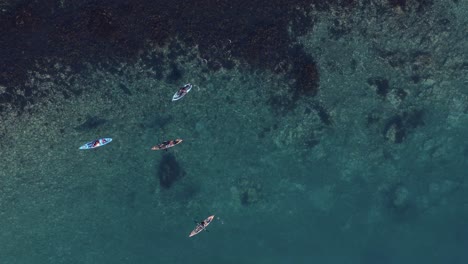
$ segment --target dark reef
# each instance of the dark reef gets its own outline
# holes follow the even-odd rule
[[[120,84],[119,87],[122,91],[124,93],[127,95],[131,96],[132,95],[132,91],[131,93],[130,89],[126,88],[128,87],[123,84]]]
[[[85,122],[84,122],[78,126],[75,127],[75,130],[82,131],[91,130],[101,126],[103,125],[108,121],[105,119],[103,119],[96,116],[88,116]]]
[[[388,93],[390,90],[389,82],[387,79],[380,77],[376,77],[374,78],[369,78],[367,81],[368,84],[375,89],[376,93],[380,96],[385,97]]]
[[[318,116],[323,124],[328,126],[332,125],[332,120],[330,115],[326,109],[321,105],[317,103],[312,106],[312,108],[316,111]]]
[[[183,78],[184,72],[179,57],[188,55],[184,48],[197,46],[208,71],[215,71],[222,68],[231,69],[239,62],[254,69],[266,70],[284,75],[292,81],[287,90],[271,95],[270,106],[279,114],[294,108],[297,100],[305,96],[314,96],[319,92],[320,76],[319,66],[312,57],[306,54],[301,46],[296,44],[297,37],[311,31],[316,20],[313,16],[314,11],[327,12],[331,10],[344,12],[357,6],[355,0],[259,0],[255,1],[241,0],[211,0],[189,1],[138,0],[68,1],[64,4],[57,0],[23,0],[11,1],[9,7],[7,0],[0,19],[0,85],[6,87],[0,94],[0,114],[11,106],[20,113],[27,107],[61,93],[66,99],[87,92],[73,87],[74,77],[64,80],[55,79],[54,92],[26,85],[29,71],[55,76],[57,72],[56,63],[69,66],[68,75],[80,74],[87,63],[116,74],[124,74],[115,65],[119,62],[131,63],[141,58],[156,74],[150,78],[178,82]],[[398,51],[382,51],[378,53],[396,68],[411,63],[413,68],[412,82],[416,83],[425,78],[424,68],[430,65],[431,56],[423,51],[413,54],[402,54]],[[420,11],[431,7],[434,0],[387,0],[383,3],[389,8]],[[337,19],[329,30],[332,38],[339,38],[350,30],[349,25]],[[144,54],[147,45],[158,46],[169,45],[170,54]],[[378,93],[383,95],[388,91],[385,83],[379,83]],[[120,85],[122,92],[129,96],[133,93],[124,85]]]
[[[428,7],[433,5],[433,0],[388,0],[388,3],[393,7],[398,7],[404,9],[408,9],[411,7],[418,12],[422,12],[423,11]]]
[[[423,118],[424,118],[424,110],[415,110],[408,112],[404,112],[398,115],[391,117],[385,124],[383,133],[385,138],[389,141],[397,144],[402,143],[407,136],[409,132],[417,128],[425,125]]]
[[[138,58],[140,52],[148,42],[157,45],[171,44],[170,61],[185,54],[183,48],[173,43],[176,38],[187,46],[198,46],[201,56],[205,59],[210,70],[217,70],[223,67],[232,68],[236,59],[254,67],[285,74],[295,80],[295,88],[291,91],[294,95],[287,99],[290,106],[300,96],[308,95],[313,96],[317,93],[319,85],[318,67],[312,58],[306,55],[299,46],[291,48],[296,36],[307,32],[314,25],[309,15],[313,8],[325,11],[332,7],[353,7],[354,1],[324,0],[261,0],[255,1],[239,0],[163,1],[136,0],[75,1],[66,2],[66,6],[55,0],[32,1],[24,0],[3,12],[0,18],[0,85],[10,88],[0,95],[0,103],[8,102],[21,111],[28,103],[34,103],[34,97],[46,97],[49,93],[32,90],[24,86],[29,70],[38,70],[48,73],[57,71],[51,61],[70,66],[73,73],[80,73],[85,62],[105,68],[110,71],[117,71],[113,65],[116,60],[132,62]],[[160,69],[162,63],[172,68],[167,81],[177,81],[183,76],[183,72],[178,66],[157,56],[149,59]],[[84,91],[75,91],[65,87],[64,96],[69,97]],[[129,95],[129,91],[122,86],[122,91]],[[164,76],[153,76],[160,79]],[[293,33],[292,37],[288,29]]]

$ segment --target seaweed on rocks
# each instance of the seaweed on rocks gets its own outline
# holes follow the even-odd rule
[[[424,118],[424,111],[420,109],[419,109],[408,112],[404,112],[403,115],[403,117],[405,121],[406,126],[410,128],[411,129],[413,129],[424,126],[425,125]]]
[[[270,106],[273,110],[275,114],[282,116],[293,109],[294,109],[295,105],[295,102],[289,97],[277,95],[274,95],[269,98],[268,102]]]
[[[239,180],[238,184],[239,192],[239,198],[241,205],[246,206],[248,206],[256,204],[260,202],[265,198],[264,195],[262,185],[258,182],[257,182],[246,175],[243,175]]]
[[[378,124],[378,123],[381,119],[380,115],[377,113],[373,111],[373,112],[368,113],[366,117],[366,126],[369,127],[373,126],[374,125]]]
[[[389,141],[397,144],[402,143],[407,133],[406,129],[404,128],[403,121],[401,116],[397,115],[388,120],[384,128],[384,134],[385,138]]]
[[[123,84],[119,84],[119,88],[123,91],[124,94],[131,96],[132,94],[132,92],[128,88],[127,86]]]
[[[332,122],[331,117],[327,110],[321,105],[317,103],[312,106],[315,111],[316,111],[319,118],[324,125],[328,126],[332,125]]]
[[[389,92],[390,90],[389,81],[386,79],[382,77],[375,77],[367,79],[367,82],[376,92],[379,96],[385,97]]]
[[[405,8],[406,6],[406,4],[407,0],[388,0],[388,4],[389,3],[391,7],[396,7]]]
[[[313,97],[318,93],[320,77],[317,64],[312,57],[304,52],[302,46],[296,44],[288,49],[288,62],[285,63],[290,66],[284,67],[290,69],[286,73],[286,75],[295,82],[290,86],[281,94],[272,95],[269,100],[270,107],[278,114],[283,114],[294,109],[296,107],[296,103],[302,98],[307,97]]]
[[[181,79],[182,79],[183,75],[183,70],[179,68],[176,64],[172,64],[171,67],[170,73],[166,76],[166,79],[168,82],[175,83]]]
[[[27,82],[28,72],[40,69],[53,76],[58,70],[54,68],[54,62],[69,66],[72,74],[79,74],[85,69],[84,65],[103,65],[104,68],[115,72],[115,63],[106,63],[106,61],[123,61],[127,63],[135,62],[147,45],[161,47],[177,40],[187,47],[197,46],[201,57],[207,61],[208,68],[213,72],[222,68],[232,68],[235,61],[241,61],[253,67],[287,75],[296,82],[296,89],[286,91],[294,94],[293,101],[304,95],[313,96],[317,93],[319,85],[319,71],[314,59],[302,52],[289,53],[289,49],[296,41],[296,37],[309,31],[313,26],[314,19],[311,14],[314,8],[324,11],[340,7],[351,8],[355,1],[321,0],[262,0],[256,1],[238,0],[166,1],[160,0],[150,1],[144,0],[66,1],[45,0],[41,1],[25,0],[4,11],[0,17],[0,67],[0,85],[7,87],[22,87]],[[174,46],[174,50],[170,55],[170,60],[174,61],[185,54],[182,48]],[[151,62],[163,63],[166,69],[168,62],[155,58],[149,58]],[[158,79],[162,78],[160,65],[155,65]],[[177,79],[180,75],[174,70],[169,79]],[[69,90],[70,86],[64,85],[62,89]],[[30,95],[35,98],[35,90]],[[73,96],[73,92],[65,94]]]
[[[433,0],[415,0],[411,1],[405,0],[388,0],[388,4],[392,7],[396,8],[400,8],[404,10],[411,9],[416,11],[417,12],[422,12],[433,5]]]
[[[296,100],[303,96],[314,96],[318,93],[319,83],[320,77],[317,65],[312,57],[304,52],[302,46],[296,45],[288,50],[289,55],[292,65],[292,69],[290,75],[296,82],[293,93],[294,95],[294,100]]]
[[[402,143],[407,136],[409,132],[419,127],[424,126],[424,111],[419,109],[411,111],[402,113],[394,116],[389,119],[385,124],[383,132],[385,138],[389,141],[397,144]]]
[[[90,130],[95,129],[105,124],[107,121],[106,119],[100,118],[96,116],[88,116],[85,122],[84,122],[78,126],[75,127],[75,130],[82,131]]]

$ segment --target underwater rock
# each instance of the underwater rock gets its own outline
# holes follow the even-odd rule
[[[119,88],[127,95],[131,96],[132,94],[132,92],[128,89],[126,85],[122,84],[119,84]]]
[[[319,104],[315,104],[311,107],[315,110],[316,110],[318,116],[324,125],[330,126],[332,123],[331,117],[328,111],[321,105]]]
[[[320,76],[317,64],[312,57],[304,52],[303,47],[299,45],[296,45],[288,50],[289,58],[291,65],[290,77],[295,80],[293,99],[296,100],[304,96],[315,96],[318,92],[319,88]]]
[[[252,204],[257,203],[259,198],[258,196],[257,189],[255,188],[249,188],[243,192],[240,199],[241,200],[241,204],[245,206]]]
[[[410,9],[414,10],[417,12],[422,12],[433,5],[433,0],[416,0],[412,1],[404,0],[388,0],[388,3],[391,7],[395,8],[399,8],[403,10]]]
[[[366,117],[366,126],[369,127],[378,123],[381,119],[380,115],[379,114],[375,112],[370,112],[372,113],[368,113]]]
[[[368,78],[367,82],[376,92],[379,96],[385,97],[388,93],[390,90],[389,82],[387,79],[380,77],[376,77],[372,78]]]
[[[295,102],[292,98],[285,96],[274,95],[269,98],[268,102],[270,107],[276,115],[282,116],[287,114],[288,112],[293,110],[295,106]]]
[[[13,100],[13,96],[11,94],[4,92],[6,93],[1,93],[0,96],[0,104],[4,104],[9,103]]]
[[[397,109],[399,108],[400,104],[401,104],[408,94],[406,91],[400,88],[398,89],[392,89],[386,98],[388,102],[392,105]]]
[[[395,7],[404,8],[406,7],[406,0],[388,0],[388,4],[389,3],[391,7]]]
[[[387,140],[393,143],[398,143],[396,144],[402,143],[406,135],[406,132],[403,126],[403,123],[401,117],[397,116],[388,121],[388,122],[385,127],[384,131],[384,135]]]
[[[333,123],[330,115],[325,108],[317,104],[308,107],[300,106],[303,108],[296,110],[299,114],[295,115],[295,119],[289,119],[289,123],[278,125],[269,130],[269,136],[278,148],[284,148],[284,146],[296,146],[296,150],[303,150],[308,151],[312,149],[320,143],[321,136],[325,128]]]
[[[411,193],[404,183],[398,182],[388,187],[384,192],[384,204],[391,216],[394,220],[401,221],[407,221],[412,219],[417,216],[418,208],[413,198]]]
[[[409,197],[409,192],[407,188],[403,186],[398,186],[395,190],[393,199],[392,204],[397,208],[403,208],[407,206],[408,205]]]
[[[84,131],[94,129],[100,126],[101,126],[107,122],[107,120],[105,119],[100,118],[96,116],[88,116],[86,121],[80,125],[75,127],[74,129],[80,131]]]
[[[246,206],[247,206],[258,203],[262,200],[262,186],[258,183],[257,183],[246,177],[242,177],[239,182],[238,188],[239,192],[241,205]]]
[[[180,69],[177,65],[173,64],[172,63],[170,73],[166,76],[166,80],[169,82],[174,83],[178,81],[182,78],[184,73],[182,69]]]
[[[159,164],[158,172],[158,176],[161,187],[167,189],[171,187],[175,182],[182,178],[186,174],[182,168],[179,164],[174,155],[170,153],[165,153],[162,158]]]
[[[387,121],[384,128],[383,134],[385,138],[389,141],[393,143],[397,143],[398,144],[403,142],[407,135],[409,131],[410,131],[425,124],[423,119],[424,115],[424,110],[414,110],[410,112],[403,112],[402,114],[394,116]]]
[[[208,69],[215,71],[221,68],[233,68],[235,63],[240,62],[259,68],[286,75],[297,84],[297,94],[302,96],[304,92],[310,95],[315,95],[318,89],[318,75],[317,64],[304,52],[290,54],[289,50],[299,36],[311,31],[315,22],[313,9],[326,11],[353,7],[353,0],[339,1],[334,0],[318,1],[312,6],[310,1],[298,0],[284,1],[280,0],[240,1],[235,2],[228,0],[208,1],[202,5],[192,1],[177,2],[157,1],[133,1],[124,3],[120,1],[71,1],[64,2],[48,0],[40,1],[26,0],[11,5],[11,8],[5,9],[0,17],[0,32],[4,41],[0,41],[0,50],[5,51],[0,58],[0,62],[5,70],[0,73],[0,84],[9,87],[21,87],[28,78],[28,72],[40,69],[49,75],[54,76],[64,72],[54,69],[55,61],[68,66],[71,70],[65,74],[80,74],[86,69],[85,65],[95,65],[111,72],[116,72],[115,59],[122,62],[135,62],[147,46],[162,47],[169,45],[170,52],[167,57],[143,59],[147,67],[155,67],[156,78],[163,79],[162,72],[169,68],[167,79],[171,81],[181,80],[184,73],[181,68],[173,67],[171,63],[188,54],[184,47],[198,47],[200,57],[207,62]],[[62,89],[68,91],[67,96],[74,94],[70,85],[64,85]]]

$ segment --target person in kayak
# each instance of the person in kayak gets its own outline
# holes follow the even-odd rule
[[[153,150],[167,150],[167,149],[176,145],[182,142],[184,140],[180,139],[177,139],[173,140],[165,141],[151,148]]]
[[[190,237],[191,237],[201,232],[202,231],[209,231],[206,229],[209,224],[210,224],[214,217],[214,215],[210,216],[204,220],[200,222],[196,221],[193,221],[197,224],[196,226],[192,231],[189,236]]]
[[[182,98],[191,90],[192,86],[192,85],[188,83],[189,84],[187,84],[180,88],[178,90],[173,96],[172,99],[172,101],[176,101]]]
[[[171,146],[179,144],[182,140],[180,139],[174,139],[176,140],[172,140],[170,143],[173,145]]]
[[[183,86],[185,87],[180,88],[177,94],[179,96],[177,97],[181,97],[185,96],[186,93],[187,95],[187,90],[188,86]]]

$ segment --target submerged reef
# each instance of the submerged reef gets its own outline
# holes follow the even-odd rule
[[[184,70],[174,63],[177,57],[186,55],[183,48],[172,47],[175,39],[181,42],[188,47],[198,47],[200,57],[205,60],[209,69],[215,71],[221,68],[231,68],[238,62],[258,68],[284,74],[293,80],[293,88],[289,90],[292,95],[281,100],[291,107],[297,98],[304,95],[314,96],[318,92],[319,82],[318,67],[312,58],[304,52],[300,46],[294,45],[296,37],[309,31],[313,26],[312,10],[324,11],[336,7],[352,8],[355,1],[351,0],[343,1],[294,0],[290,1],[275,0],[245,1],[218,0],[190,1],[180,2],[135,0],[68,2],[51,0],[37,1],[28,0],[24,1],[6,1],[0,17],[0,67],[0,86],[7,89],[0,89],[0,105],[8,104],[19,111],[23,111],[26,105],[35,103],[37,98],[42,98],[62,93],[65,98],[84,92],[69,86],[70,79],[54,80],[61,83],[63,91],[37,90],[33,84],[26,85],[28,74],[35,71],[51,76],[58,72],[63,73],[64,69],[57,68],[57,64],[67,65],[67,74],[79,73],[88,65],[94,65],[109,71],[119,71],[115,69],[116,61],[132,63],[137,60],[148,45],[161,47],[170,44],[171,53],[167,62],[155,56],[152,60],[156,63],[153,67],[161,68],[157,64],[164,63],[164,68],[172,68],[171,73],[165,78],[170,82],[175,82],[183,78]],[[131,91],[124,86],[120,86],[126,95],[131,95]],[[159,75],[154,77],[161,79],[161,71],[157,71]]]
[[[413,219],[417,216],[418,212],[418,208],[415,204],[414,198],[407,186],[403,182],[398,182],[388,186],[383,192],[383,204],[386,208],[387,212],[392,219],[396,221],[408,221]]]
[[[205,62],[208,70],[216,71],[222,68],[230,69],[237,64],[282,74],[291,80],[290,86],[280,93],[271,96],[270,104],[279,113],[294,108],[298,99],[304,96],[314,96],[318,93],[320,80],[319,67],[315,61],[297,42],[297,37],[311,32],[317,19],[314,14],[331,11],[344,13],[358,6],[356,0],[295,0],[289,1],[275,0],[245,1],[218,0],[188,1],[183,3],[159,0],[153,1],[142,0],[130,1],[125,0],[109,1],[57,1],[53,0],[35,1],[30,0],[20,1],[4,1],[0,18],[0,94],[0,110],[13,109],[21,113],[28,106],[61,93],[65,99],[85,92],[72,86],[72,74],[80,74],[89,64],[114,73],[120,71],[116,68],[117,62],[130,63],[143,58],[156,73],[153,77],[160,80],[164,78],[169,82],[178,82],[184,75],[184,68],[176,63],[178,57],[188,55],[183,47],[197,47],[199,57]],[[433,5],[431,0],[407,1],[403,0],[388,0],[382,7],[421,11]],[[50,81],[60,84],[53,89],[37,89],[34,83],[27,83],[33,72],[46,76],[63,76]],[[345,22],[337,19],[330,30],[330,38],[338,38],[350,30]],[[142,57],[148,47],[166,47],[171,51],[167,58],[153,53],[150,58]],[[381,51],[384,57],[395,57],[395,65],[399,65],[398,51]],[[418,53],[413,56],[416,60],[425,60],[429,54]],[[416,83],[423,77],[416,68],[413,79]],[[128,96],[133,93],[123,84],[120,89]],[[171,69],[165,77],[162,69]]]
[[[398,144],[403,142],[409,132],[415,129],[424,125],[425,124],[423,119],[424,115],[424,110],[415,110],[410,112],[403,112],[402,114],[396,115],[392,117],[386,122],[383,133],[385,138],[389,141],[393,143],[397,143]]]
[[[244,175],[239,179],[238,183],[239,197],[241,205],[246,206],[254,205],[255,204],[259,203],[265,199],[262,188],[262,186],[260,183],[256,182],[245,175]]]
[[[378,95],[384,97],[388,94],[390,89],[389,85],[389,81],[387,79],[380,77],[376,77],[374,78],[369,78],[367,81],[370,86],[375,90]]]

